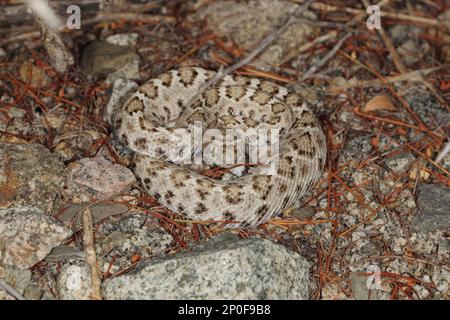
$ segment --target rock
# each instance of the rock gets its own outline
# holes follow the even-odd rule
[[[395,173],[400,174],[406,172],[414,161],[415,161],[415,157],[410,153],[401,153],[384,160],[388,168],[392,170]]]
[[[412,226],[416,231],[425,233],[440,230],[444,231],[450,229],[450,187],[440,186],[442,185],[424,184],[420,184],[418,190],[418,195],[417,204],[419,211],[412,217]]]
[[[61,245],[56,247],[52,249],[48,256],[44,259],[47,261],[52,262],[66,261],[77,260],[84,260],[86,256],[86,252],[79,249],[78,248],[65,245]]]
[[[31,279],[31,271],[27,270],[28,269],[23,270],[15,268],[7,267],[0,267],[0,279],[2,279],[10,286],[16,290],[19,294],[23,295],[25,290],[30,283]],[[7,292],[0,287],[0,300],[9,300],[12,298],[14,301],[14,298],[10,296]]]
[[[89,267],[85,262],[81,262],[71,265],[64,265],[61,269],[60,273],[57,279],[57,287],[60,299],[65,300],[89,300],[91,296],[91,272]]]
[[[129,211],[127,204],[113,203],[105,202],[107,203],[96,203],[90,206],[91,211],[93,219],[93,223],[95,224],[108,217],[111,216],[123,214]],[[85,209],[86,205],[84,204],[71,204],[63,209],[65,210],[58,214],[58,219],[68,225],[71,225],[74,230],[78,230],[82,228],[82,217],[79,213]]]
[[[33,212],[11,212],[6,212],[0,213],[0,263],[22,269],[26,269],[31,267],[46,257],[53,247],[57,246],[70,236],[72,232],[67,228],[63,226],[50,217]]]
[[[359,162],[367,158],[372,150],[371,135],[363,134],[358,131],[353,132],[349,133],[349,139],[345,145],[343,149],[339,158],[339,164],[343,164],[350,160],[357,162]]]
[[[306,207],[298,208],[294,208],[291,213],[291,216],[295,217],[299,219],[306,220],[310,219],[314,216],[315,212],[314,208],[310,206],[304,206]]]
[[[321,296],[322,300],[345,300],[348,298],[347,297],[343,291],[342,293],[342,291],[336,283],[329,282],[324,285],[324,286],[321,291]]]
[[[362,272],[352,272],[349,276],[350,286],[355,299],[358,300],[377,300],[386,299],[385,294],[380,290],[375,288],[369,290],[367,282],[369,277],[360,273]]]
[[[403,62],[407,66],[412,66],[423,58],[428,53],[430,49],[430,45],[425,41],[421,39],[425,39],[420,36],[421,29],[413,25],[408,25],[396,24],[389,30],[398,52]]]
[[[104,263],[101,270],[105,272],[111,269],[114,274],[115,270],[121,270],[129,267],[131,262],[138,257],[144,259],[163,254],[169,248],[173,241],[173,237],[159,225],[157,219],[141,213],[129,213],[117,223],[116,219],[110,219],[102,223],[99,227],[99,232],[108,235],[97,242],[98,249],[97,250],[98,254],[104,257]]]
[[[308,299],[309,273],[309,264],[306,259],[296,253],[289,251],[284,247],[266,239],[247,239],[241,240],[235,237],[230,238],[225,236],[217,237],[204,245],[196,247],[192,251],[154,259],[150,261],[144,261],[137,266],[136,270],[124,275],[106,280],[103,285],[103,291],[105,299]]]
[[[109,36],[105,39],[105,42],[115,45],[126,46],[132,47],[136,46],[137,40],[139,36],[137,33],[132,33],[126,34],[122,33],[124,34],[117,34]]]
[[[42,296],[42,290],[39,288],[40,287],[33,282],[25,288],[23,295],[26,300],[40,300]]]
[[[0,143],[0,213],[5,212],[14,211],[29,212],[29,211],[46,214],[50,214],[60,208],[62,203],[61,191],[64,187],[66,176],[66,171],[63,163],[58,158],[42,145],[38,144],[12,144]]]
[[[129,47],[107,43],[105,42],[93,41],[85,48],[82,54],[81,65],[84,74],[96,78],[107,76],[108,81],[112,82],[118,78],[139,79],[139,62],[141,57]]]
[[[442,104],[438,101],[436,97],[423,86],[419,87],[413,87],[404,94],[405,98],[413,110],[421,119],[426,124],[431,127],[436,127],[436,122],[446,130],[447,134],[450,133],[450,129],[445,129],[447,125],[450,121],[450,114]]]
[[[409,41],[404,42],[401,46],[397,48],[397,50],[406,66],[412,66],[424,58],[429,51],[431,46],[427,42],[423,41],[424,42],[420,43],[411,39],[407,40]]]
[[[30,86],[39,88],[48,86],[50,82],[50,77],[46,74],[44,70],[30,63],[26,62],[20,66],[19,71],[20,79],[24,82],[30,85]]]
[[[216,1],[200,8],[192,18],[196,20],[201,20],[206,19],[209,28],[219,34],[228,35],[240,49],[251,50],[267,36],[282,25],[290,15],[299,6],[293,3],[277,0],[264,0],[236,1],[227,0],[229,1]],[[310,24],[300,21],[291,24],[284,33],[277,38],[262,54],[258,56],[252,64],[263,68],[269,66],[277,65],[281,63],[288,52],[305,44],[308,36],[314,33],[314,27]],[[304,14],[312,16],[312,13],[308,11]]]
[[[69,198],[75,203],[84,202],[89,202],[93,200],[105,200],[119,194],[127,189],[137,181],[134,175],[128,168],[121,165],[113,163],[100,156],[95,158],[84,158],[70,165],[69,177],[65,194]]]

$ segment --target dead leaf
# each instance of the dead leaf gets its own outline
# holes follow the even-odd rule
[[[368,112],[378,110],[397,110],[397,109],[394,105],[389,95],[379,95],[374,97],[369,101],[367,102],[364,108],[363,112]]]

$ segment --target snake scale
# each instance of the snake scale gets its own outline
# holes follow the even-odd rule
[[[196,67],[186,67],[167,72],[146,82],[128,95],[117,116],[115,129],[118,137],[134,152],[135,174],[145,190],[163,206],[190,219],[200,221],[223,221],[227,227],[254,227],[281,213],[307,192],[320,179],[326,160],[326,139],[317,119],[300,96],[273,82],[248,77],[227,75],[210,89],[197,94],[204,84],[214,76],[216,72]],[[214,167],[214,162],[185,164],[180,160],[190,158],[202,148],[214,150],[224,150],[225,143],[210,137],[209,142],[196,142],[191,137],[196,128],[203,133],[211,130],[219,135],[227,129],[257,130],[278,130],[278,142],[261,139],[271,146],[277,146],[278,153],[267,162],[233,171],[236,175],[230,179],[214,179],[200,173],[202,169]],[[267,169],[270,165],[276,170],[268,174]],[[247,159],[249,151],[248,146],[245,150]],[[224,157],[229,160],[230,154]]]

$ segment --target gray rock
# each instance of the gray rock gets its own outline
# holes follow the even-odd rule
[[[60,299],[65,300],[86,300],[90,299],[91,293],[91,272],[89,267],[85,262],[81,262],[71,265],[64,265],[62,268],[57,280],[57,287]]]
[[[31,267],[46,257],[53,247],[57,246],[68,237],[71,235],[71,230],[63,226],[52,218],[44,215],[33,212],[10,212],[6,213],[0,213],[0,263],[22,269],[26,269]]]
[[[195,20],[201,20],[206,19],[209,27],[219,33],[229,35],[232,40],[241,48],[250,50],[256,46],[265,37],[281,25],[299,5],[285,1],[275,0],[260,0],[240,1],[226,0],[212,2],[205,6],[203,6],[191,17]],[[279,36],[269,47],[251,63],[263,68],[280,64],[283,60],[288,52],[294,50],[307,42],[307,37],[314,32],[314,26],[301,21],[298,21],[291,24],[284,33]],[[308,11],[303,14],[308,15],[308,18],[314,18],[313,14]]]
[[[313,207],[309,206],[304,206],[306,207],[298,208],[294,208],[291,214],[292,216],[297,218],[300,219],[306,220],[310,219],[315,215],[315,211]]]
[[[129,211],[128,205],[117,203],[112,202],[110,203],[106,202],[104,203],[96,203],[92,205],[89,205],[92,215],[93,219],[93,223],[95,224],[106,218],[111,216],[123,214]],[[80,213],[84,211],[88,205],[86,204],[68,204],[64,208],[62,213],[58,214],[58,219],[66,224],[71,226],[75,231],[82,229],[82,216]]]
[[[417,204],[419,211],[413,216],[412,223],[412,227],[419,232],[432,232],[438,230],[446,230],[450,228],[450,187],[440,186],[442,185],[424,184],[419,184]]]
[[[98,255],[104,257],[101,271],[114,273],[130,267],[130,261],[134,261],[138,255],[140,259],[147,259],[164,254],[170,247],[173,241],[173,237],[160,226],[157,219],[141,213],[130,213],[125,215],[120,221],[116,221],[121,217],[116,217],[113,219],[104,220],[98,229],[99,233],[107,235],[96,242]]]
[[[450,114],[447,110],[445,106],[440,103],[435,96],[424,87],[412,87],[404,96],[407,101],[413,110],[421,119],[426,124],[432,128],[436,128],[436,122],[446,130],[447,134],[450,133],[450,130],[445,128],[450,121]]]
[[[385,160],[386,166],[390,169],[395,173],[403,173],[407,171],[407,170],[411,165],[414,160],[415,162],[415,157],[410,153],[400,153]]]
[[[411,66],[423,59],[425,55],[429,52],[430,46],[427,42],[423,40],[424,38],[420,36],[421,29],[416,26],[412,25],[406,25],[398,24],[391,27],[389,31],[396,46],[399,54],[402,60],[407,66]]]
[[[86,256],[86,252],[79,249],[78,248],[65,245],[61,245],[56,247],[52,249],[48,256],[46,257],[46,261],[51,262],[67,261],[78,260],[84,260]]]
[[[350,286],[355,299],[358,300],[383,300],[383,292],[378,289],[369,289],[367,283],[368,279],[368,275],[362,275],[361,272],[352,272],[349,276]]]
[[[362,134],[356,131],[352,133],[353,137],[350,137],[348,142],[345,145],[339,158],[339,163],[342,164],[350,160],[354,161],[359,162],[368,157],[372,149],[371,139],[371,135]]]
[[[64,192],[67,198],[72,199],[74,203],[85,202],[89,202],[94,199],[101,200],[106,200],[127,190],[130,186],[136,182],[134,174],[126,167],[109,161],[100,156],[93,158],[84,158],[70,165],[69,177],[66,190]]]
[[[7,267],[4,268],[0,267],[0,279],[2,279],[10,286],[16,291],[23,296],[25,290],[30,283],[31,279],[31,271],[27,270],[28,269],[23,270],[15,268]],[[8,299],[8,300],[12,298],[6,291],[0,288],[0,300],[4,300]]]
[[[221,236],[195,248],[191,251],[142,262],[136,270],[119,277],[108,279],[103,285],[103,294],[106,299],[307,299],[309,282],[309,264],[306,259],[282,246],[265,239],[250,239],[240,240],[236,237]]]
[[[108,80],[111,82],[119,78],[139,79],[139,63],[140,59],[139,55],[130,48],[126,46],[116,45],[104,42],[93,41],[85,48],[82,54],[81,65],[84,74],[96,78],[108,76]]]
[[[127,34],[124,33],[120,34],[116,34],[109,36],[105,39],[105,42],[116,45],[133,47],[135,46],[139,36],[137,33],[131,33]]]
[[[66,171],[63,163],[58,160],[57,156],[53,154],[43,146],[39,144],[12,144],[0,143],[0,212],[18,211],[25,212],[31,211],[46,214],[50,214],[60,208],[62,204],[62,200],[61,191],[64,187],[66,176]]]

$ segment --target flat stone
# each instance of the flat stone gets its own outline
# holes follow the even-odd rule
[[[63,226],[51,217],[33,212],[5,212],[0,214],[0,263],[8,266],[12,266],[21,269],[26,269],[31,267],[46,257],[52,248],[59,245],[72,234],[71,230]]]
[[[206,19],[209,28],[218,34],[227,35],[236,43],[239,48],[250,50],[260,43],[262,39],[281,26],[298,5],[286,1],[274,0],[262,0],[238,1],[226,0],[211,2],[207,5],[203,6],[194,14],[192,18],[201,20]],[[296,21],[289,26],[286,31],[282,34],[261,54],[251,63],[260,67],[272,66],[280,64],[289,52],[307,43],[307,37],[314,33],[314,26],[301,21]],[[305,15],[313,16],[311,12],[307,11]]]
[[[25,290],[30,283],[31,279],[31,271],[27,269],[22,270],[20,269],[9,267],[0,267],[0,279],[2,279],[10,286],[20,294],[23,295]],[[7,293],[4,289],[0,288],[0,300],[16,300]]]
[[[121,165],[113,163],[100,156],[95,158],[84,158],[70,165],[69,177],[66,190],[65,195],[74,202],[89,202],[93,200],[106,200],[126,190],[137,181],[131,170]]]
[[[110,202],[101,203],[101,202],[88,206],[91,210],[92,215],[94,224],[98,223],[106,218],[111,216],[123,214],[129,211],[129,207],[125,204]],[[71,226],[74,230],[78,230],[82,229],[82,215],[79,214],[86,208],[86,204],[70,204],[64,207],[63,211],[58,215],[58,219],[66,224]]]
[[[66,171],[64,165],[58,158],[42,145],[38,144],[14,144],[0,143],[0,213],[4,212],[15,211],[27,212],[31,211],[46,214],[50,214],[58,210],[62,204],[62,197],[61,192],[64,186],[66,178]]]
[[[401,153],[384,160],[387,166],[390,169],[395,173],[400,174],[406,172],[413,162],[416,160],[414,156],[410,153]]]
[[[267,239],[246,239],[242,240],[234,236],[223,235],[195,248],[191,251],[141,262],[134,271],[124,275],[106,280],[103,285],[103,294],[106,299],[308,299],[309,273],[309,264],[305,258]]]
[[[432,232],[438,230],[446,230],[450,228],[450,187],[431,184],[419,184],[417,204],[419,211],[412,217],[412,227],[419,232]]]
[[[84,74],[95,78],[106,77],[106,75],[111,82],[118,78],[139,79],[139,64],[140,58],[138,54],[129,47],[104,42],[94,41],[87,45],[82,54],[81,65]]]
[[[304,206],[306,207],[298,208],[294,208],[291,213],[291,216],[295,217],[299,219],[306,220],[310,219],[315,215],[315,211],[313,207],[309,206]]]

